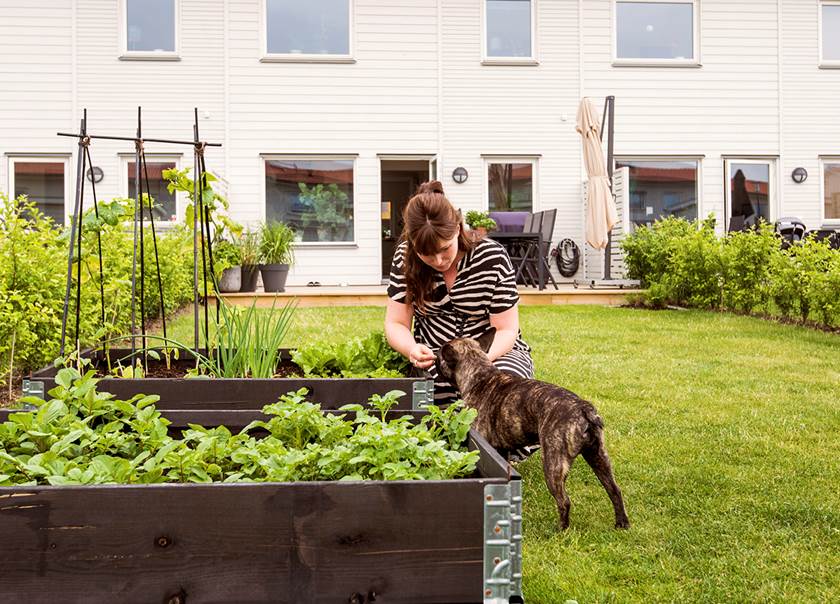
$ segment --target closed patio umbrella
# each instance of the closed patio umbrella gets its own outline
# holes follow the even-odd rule
[[[593,102],[587,97],[583,97],[578,109],[576,128],[582,138],[584,162],[588,178],[585,235],[587,242],[596,249],[607,248],[609,232],[617,221],[617,213],[607,172],[600,136],[600,125]]]

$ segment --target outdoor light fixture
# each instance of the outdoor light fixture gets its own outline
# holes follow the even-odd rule
[[[791,176],[792,179],[795,183],[800,184],[804,182],[807,178],[808,174],[806,169],[802,167],[797,167],[792,171]]]
[[[453,170],[452,177],[456,183],[461,184],[466,181],[468,177],[468,173],[466,169],[462,167],[458,167]]]
[[[88,180],[94,183],[99,183],[104,177],[104,173],[102,169],[98,166],[94,166],[89,168],[87,172],[87,176]]]

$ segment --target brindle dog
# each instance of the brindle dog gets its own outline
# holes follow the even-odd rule
[[[620,489],[615,481],[603,437],[603,422],[593,405],[569,391],[554,385],[505,373],[496,368],[486,355],[495,334],[494,329],[477,340],[463,338],[453,340],[442,347],[437,358],[438,373],[456,385],[465,403],[479,412],[473,427],[495,448],[508,451],[539,443],[541,447],[544,473],[547,484],[556,501],[559,513],[559,527],[564,530],[569,524],[570,501],[565,489],[565,481],[574,460],[580,453],[589,464],[608,494],[614,507],[616,528],[630,528]]]

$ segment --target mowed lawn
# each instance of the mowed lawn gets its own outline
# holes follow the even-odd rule
[[[572,501],[571,528],[562,534],[555,530],[556,508],[544,483],[539,454],[518,466],[524,477],[524,594],[527,602],[537,604],[560,602],[840,602],[840,336],[744,317],[695,311],[646,311],[611,307],[522,307],[522,332],[532,348],[539,378],[571,389],[594,403],[605,420],[607,444],[633,527],[628,531],[614,531],[612,509],[605,493],[582,458],[573,467],[567,486]],[[291,347],[313,339],[335,341],[381,328],[383,309],[375,308],[299,309],[287,343]],[[192,315],[181,315],[172,327],[178,338],[191,343]]]

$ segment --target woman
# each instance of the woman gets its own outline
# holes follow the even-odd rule
[[[533,364],[528,345],[520,338],[517,292],[512,264],[504,248],[490,239],[473,241],[465,230],[461,216],[446,198],[438,181],[421,184],[405,209],[402,241],[394,254],[388,290],[389,299],[385,319],[385,334],[391,346],[406,357],[417,370],[426,370],[435,380],[435,403],[450,403],[457,398],[457,391],[448,381],[438,380],[434,356],[443,344],[457,337],[478,337],[494,326],[497,334],[487,355],[499,369],[525,377],[533,377]]]

